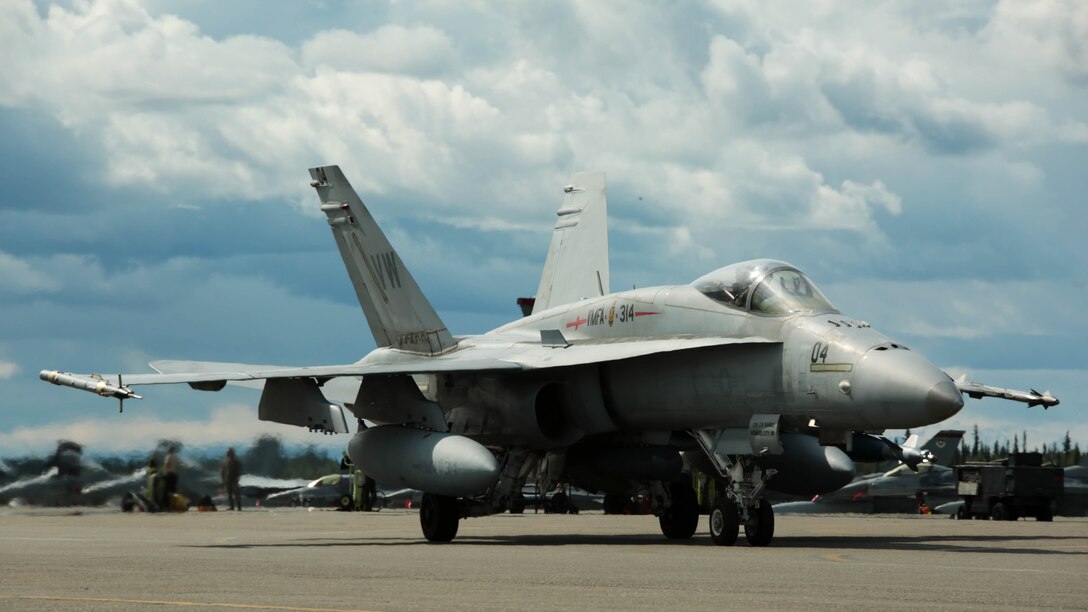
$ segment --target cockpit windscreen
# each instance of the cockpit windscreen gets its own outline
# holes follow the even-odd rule
[[[819,290],[799,271],[785,263],[771,260],[755,260],[725,267],[696,280],[692,285],[706,296],[727,306],[738,309],[749,309],[754,312],[772,315],[779,315],[805,311],[812,312],[838,312]]]

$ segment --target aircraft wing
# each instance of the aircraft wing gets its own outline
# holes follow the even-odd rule
[[[1057,405],[1061,402],[1049,392],[1039,393],[1033,389],[1028,392],[985,385],[973,382],[968,382],[962,378],[955,381],[960,392],[974,399],[980,399],[984,397],[996,397],[1026,403],[1030,407],[1041,405],[1046,409]]]
[[[460,359],[450,355],[443,357],[425,357],[412,355],[406,359],[369,360],[352,364],[297,367],[190,361],[157,361],[150,364],[159,374],[129,374],[121,376],[125,386],[188,383],[203,383],[223,381],[259,388],[261,381],[268,379],[291,378],[306,378],[327,379],[352,376],[402,374],[415,374],[488,370],[521,370],[520,365],[492,358],[476,359],[472,358]],[[108,381],[114,381],[117,377],[103,377]]]
[[[758,337],[735,338],[731,337],[675,337],[630,341],[592,342],[563,345],[546,345],[508,356],[508,360],[519,364],[525,369],[540,369],[584,365],[607,362],[665,353],[703,348],[748,344],[781,344],[780,342]]]
[[[533,370],[584,365],[678,351],[720,346],[748,344],[781,344],[776,341],[758,337],[680,337],[568,344],[557,334],[560,343],[509,343],[473,346],[439,356],[426,356],[385,348],[376,349],[366,359],[352,364],[299,367],[192,361],[156,361],[151,364],[157,373],[106,375],[82,375],[45,370],[40,373],[41,380],[121,399],[140,398],[131,391],[131,386],[186,383],[198,390],[216,391],[228,383],[261,389],[266,381],[278,379],[314,379],[324,384],[333,379],[374,375],[431,374],[448,372]]]

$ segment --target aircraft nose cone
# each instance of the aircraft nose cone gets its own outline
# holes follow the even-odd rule
[[[942,421],[956,414],[964,405],[962,395],[954,382],[946,378],[932,386],[926,396],[926,407],[936,421]]]
[[[873,350],[868,352],[856,365],[851,380],[851,396],[875,428],[903,428],[918,427],[942,421],[956,414],[963,407],[963,401],[955,384],[947,375],[921,356],[906,349]]]

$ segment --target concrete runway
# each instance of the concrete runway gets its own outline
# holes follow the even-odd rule
[[[777,516],[776,538],[770,548],[750,548],[743,540],[731,549],[711,545],[704,516],[695,539],[678,543],[664,540],[653,517],[585,515],[503,515],[465,520],[452,544],[430,545],[421,538],[416,511],[396,510],[362,514],[284,509],[171,515],[129,515],[106,509],[58,510],[0,509],[0,610],[92,610],[193,608],[306,610],[513,609],[905,609],[1088,609],[1088,519],[1056,519],[1054,523],[955,521],[937,517]]]

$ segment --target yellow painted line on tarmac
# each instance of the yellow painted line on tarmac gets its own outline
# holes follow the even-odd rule
[[[353,609],[300,607],[265,604],[246,604],[215,602],[201,602],[158,600],[147,600],[112,598],[78,597],[62,596],[22,596],[0,595],[0,600],[49,601],[95,603],[118,604],[132,604],[189,607],[213,607],[235,609],[266,610],[277,610],[297,612],[373,612],[365,610]]]

